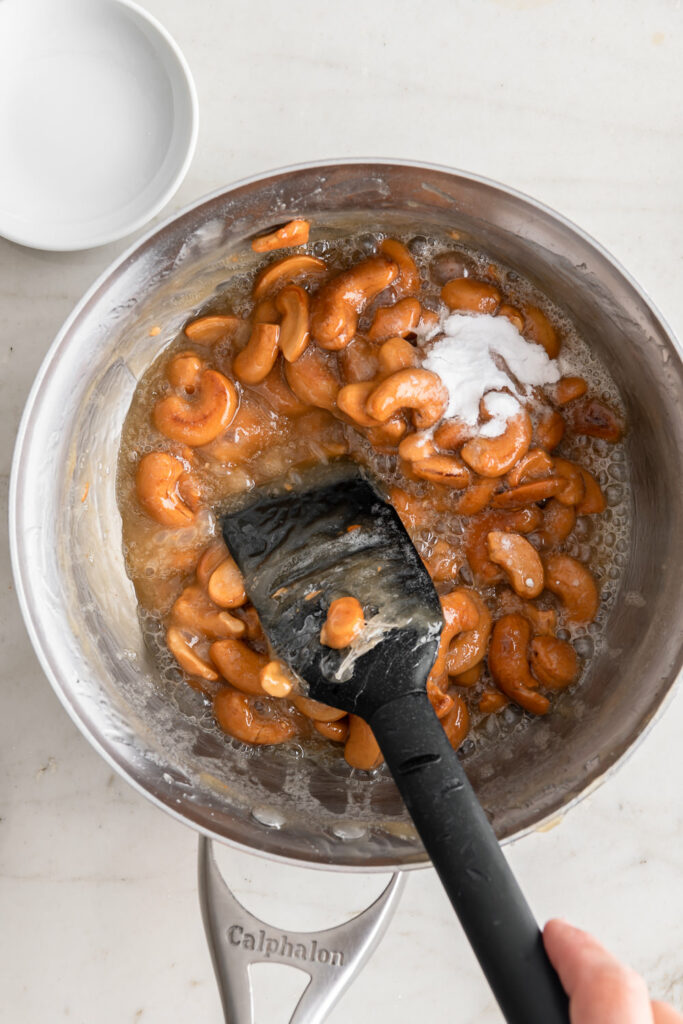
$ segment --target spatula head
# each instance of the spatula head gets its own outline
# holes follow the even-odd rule
[[[224,539],[244,577],[247,594],[254,605],[275,654],[289,665],[307,686],[301,690],[313,699],[369,718],[377,707],[400,695],[423,688],[436,655],[442,623],[441,605],[431,580],[398,515],[361,468],[344,459],[256,489],[225,507],[220,518]],[[320,633],[332,600],[347,595],[357,598],[365,611],[366,629],[351,647],[340,651],[320,645]]]

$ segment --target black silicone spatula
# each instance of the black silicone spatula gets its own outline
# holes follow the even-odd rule
[[[507,1021],[519,1024],[568,1024],[568,1001],[543,949],[540,931],[481,807],[426,695],[426,680],[435,658],[442,624],[441,608],[434,586],[397,514],[357,465],[342,461],[306,472],[296,479],[259,487],[226,508],[221,518],[224,539],[245,578],[245,586],[275,653],[306,683],[306,696],[361,716],[371,727],[402,796]],[[322,646],[318,638],[332,599],[348,595],[358,598],[366,613],[366,630],[352,648],[339,651]]]

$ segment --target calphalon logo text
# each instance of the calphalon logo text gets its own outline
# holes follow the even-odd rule
[[[264,929],[260,929],[256,935],[235,924],[229,927],[227,931],[228,941],[235,946],[240,946],[248,950],[263,953],[266,959],[276,956],[284,959],[317,962],[335,967],[343,966],[344,958],[342,951],[330,950],[324,947],[319,946],[316,940],[311,940],[310,944],[289,941],[287,934],[282,934],[278,937],[272,934],[268,934]]]

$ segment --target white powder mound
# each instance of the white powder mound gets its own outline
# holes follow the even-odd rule
[[[445,318],[441,329],[444,336],[435,341],[424,358],[422,365],[439,376],[450,394],[445,418],[457,417],[472,425],[476,424],[479,416],[479,403],[487,392],[507,388],[523,396],[527,391],[520,389],[502,365],[501,360],[521,386],[536,386],[556,382],[562,376],[557,362],[550,359],[542,345],[527,341],[507,318],[483,314],[466,314],[454,313]],[[503,431],[505,421],[517,411],[510,405],[493,408],[488,404],[494,399],[491,395],[486,405],[493,418],[479,431],[486,436],[496,436]],[[511,395],[499,395],[496,400],[506,397],[518,407]],[[499,356],[499,366],[494,360]]]

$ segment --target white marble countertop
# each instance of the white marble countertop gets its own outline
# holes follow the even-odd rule
[[[596,237],[628,267],[683,337],[681,129],[683,26],[680,0],[651,3],[527,0],[383,2],[325,5],[304,0],[220,3],[215,0],[148,0],[146,5],[178,39],[197,80],[201,120],[198,150],[187,179],[167,212],[242,176],[288,163],[339,156],[390,156],[434,161],[500,179],[551,204]],[[63,712],[36,662],[17,610],[3,537],[2,660],[0,810],[0,1022],[29,1024],[65,1021],[87,1024],[162,1024],[223,1019],[197,904],[194,834],[143,800],[96,755]],[[680,693],[627,764],[553,831],[525,838],[508,853],[540,921],[559,914],[591,930],[647,976],[652,992],[683,1007],[683,868],[682,765],[683,702]],[[411,1022],[416,1019],[484,1024],[501,1020],[432,870],[414,873],[384,942],[330,1017],[330,1021]],[[59,325],[83,291],[128,241],[76,255],[33,252],[0,240],[0,301],[3,503],[14,435],[32,379]],[[224,850],[220,857],[226,876],[249,907],[282,927],[326,927],[359,910],[384,880],[299,871]],[[285,1022],[302,975],[273,966],[257,969],[259,1024]]]

